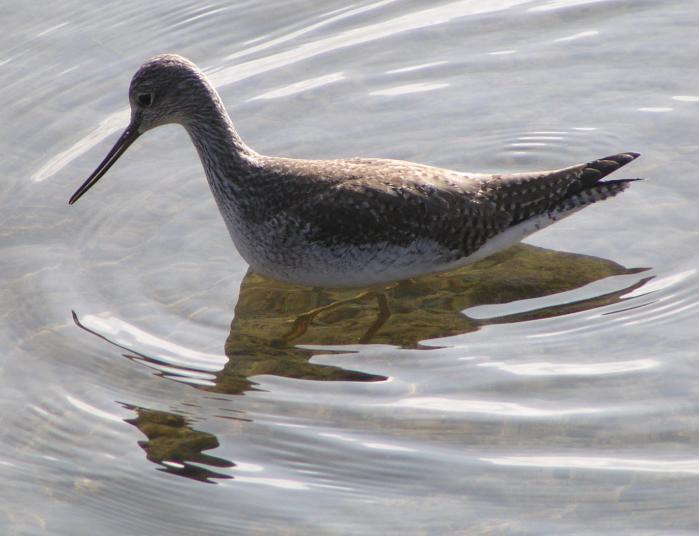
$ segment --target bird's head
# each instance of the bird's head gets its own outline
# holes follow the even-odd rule
[[[155,57],[143,64],[133,76],[129,90],[129,100],[131,108],[131,119],[128,126],[102,162],[73,195],[68,204],[73,204],[104,175],[115,162],[140,135],[149,130],[162,125],[174,123],[186,124],[200,115],[206,116],[206,106],[217,105],[219,100],[212,97],[215,93],[202,71],[188,60],[178,55],[164,54]]]

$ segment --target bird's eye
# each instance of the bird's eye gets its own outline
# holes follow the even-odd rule
[[[137,95],[136,100],[138,104],[144,107],[147,107],[152,105],[153,101],[153,94],[151,93],[142,93]]]

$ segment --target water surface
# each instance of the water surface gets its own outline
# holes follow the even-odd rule
[[[454,534],[695,534],[699,529],[699,424],[696,317],[699,306],[697,236],[699,85],[696,38],[699,10],[690,2],[546,0],[322,2],[138,3],[126,0],[87,10],[82,2],[65,0],[45,5],[18,4],[4,10],[0,62],[2,90],[0,213],[0,381],[2,392],[0,533],[7,534]],[[622,195],[588,209],[473,267],[395,287],[387,293],[393,314],[382,323],[375,300],[351,300],[356,293],[293,288],[250,274],[229,239],[190,141],[181,127],[161,128],[141,138],[101,182],[72,208],[66,199],[99,162],[128,121],[127,84],[141,61],[164,51],[189,56],[212,77],[245,141],[262,153],[313,158],[368,156],[400,158],[471,171],[521,171],[559,167],[621,151],[640,151],[644,156],[618,174],[650,178]],[[320,316],[292,345],[281,341],[297,314],[344,298],[348,303]]]

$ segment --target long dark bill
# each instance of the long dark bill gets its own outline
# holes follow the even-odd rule
[[[69,200],[69,205],[73,204],[101,178],[127,149],[140,135],[138,131],[138,125],[132,123],[123,133],[104,159],[95,170],[81,186],[76,191]]]

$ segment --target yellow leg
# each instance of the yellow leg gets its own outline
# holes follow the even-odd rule
[[[343,305],[363,300],[374,293],[373,291],[365,291],[354,297],[336,301],[327,305],[318,307],[310,310],[298,316],[295,320],[289,332],[282,337],[285,342],[289,342],[303,335],[307,330],[313,320],[320,314],[337,308]]]
[[[376,319],[361,338],[359,342],[363,344],[367,343],[385,323],[391,315],[391,312],[385,292],[400,285],[401,281],[387,286],[379,290],[367,290],[353,297],[341,300],[322,306],[312,309],[298,316],[295,320],[289,332],[282,337],[282,342],[287,343],[303,335],[308,329],[313,320],[320,314],[337,308],[344,305],[364,300],[371,297],[376,297],[379,307],[379,314]]]
[[[374,336],[390,317],[391,316],[391,312],[385,292],[374,292],[379,306],[379,313],[376,319],[361,338],[359,339],[360,344],[368,344]]]

